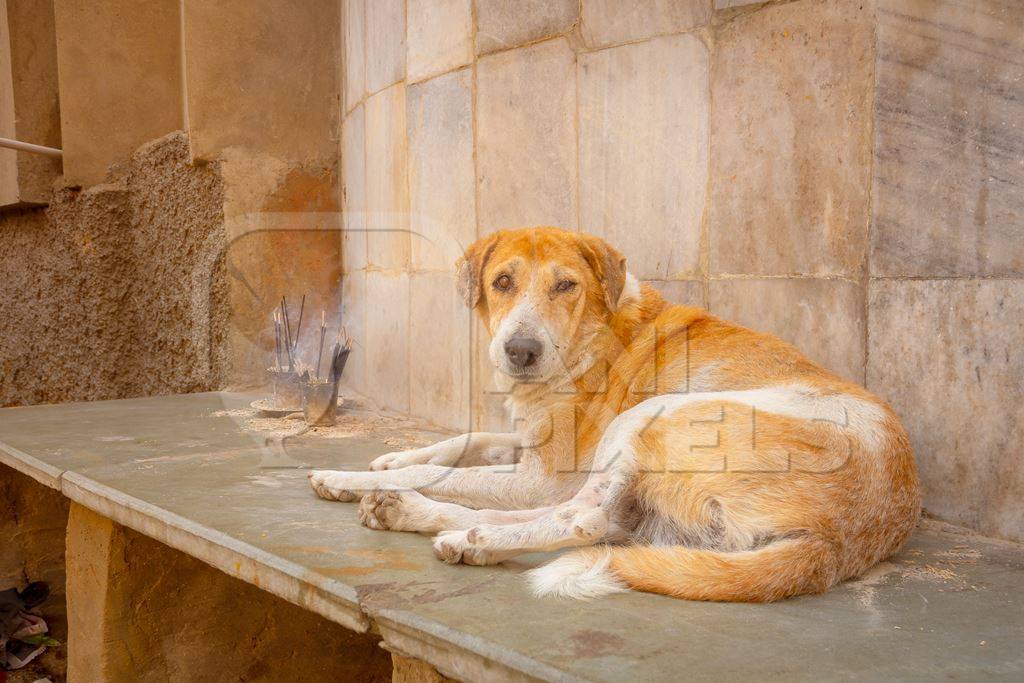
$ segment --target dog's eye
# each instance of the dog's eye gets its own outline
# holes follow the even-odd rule
[[[557,283],[555,287],[555,291],[561,293],[567,292],[571,290],[575,287],[577,283],[573,281],[569,280],[562,280]]]
[[[510,276],[505,273],[494,280],[493,285],[494,288],[500,291],[508,291],[512,286],[512,280]]]

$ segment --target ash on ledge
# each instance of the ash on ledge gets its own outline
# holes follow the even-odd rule
[[[325,311],[321,311],[318,339],[314,339],[316,356],[312,359],[309,352],[302,358],[300,341],[306,298],[304,294],[301,301],[297,321],[293,328],[286,297],[282,297],[279,309],[273,313],[275,340],[273,364],[268,370],[270,379],[271,395],[254,403],[255,407],[265,414],[280,415],[302,412],[307,425],[333,425],[336,419],[338,384],[351,349],[350,340],[341,324],[328,343],[326,316]],[[329,343],[330,348],[325,352],[325,345]]]

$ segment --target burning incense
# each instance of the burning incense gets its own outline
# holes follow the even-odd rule
[[[319,348],[317,357],[316,372],[316,378],[319,379],[325,334],[326,328],[325,311],[322,309],[321,320],[320,333]],[[333,357],[332,362],[333,364]]]
[[[284,338],[288,361],[288,368],[289,372],[294,371],[294,362],[292,352],[292,346],[290,330],[290,325],[287,306],[285,297],[283,295],[281,303],[281,308],[284,331]]]
[[[303,320],[304,306],[306,296],[307,295],[303,294],[300,306],[300,314],[299,316],[292,347],[292,353],[295,354],[295,349],[298,343],[301,330],[302,320]]]
[[[281,328],[276,310],[273,315],[275,338],[275,348],[276,370],[280,373],[281,367]]]

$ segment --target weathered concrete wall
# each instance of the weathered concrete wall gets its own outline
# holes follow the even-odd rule
[[[0,319],[4,320],[4,333],[0,337],[0,404],[9,405],[111,398],[215,389],[223,385],[227,366],[225,346],[227,316],[222,184],[217,165],[189,166],[185,136],[177,133],[140,148],[111,182],[82,191],[67,188],[56,193],[49,208],[3,215],[4,240],[0,240]]]
[[[826,366],[891,398],[910,430],[922,469],[928,509],[950,519],[1005,537],[1024,539],[1024,468],[1018,445],[1024,437],[1024,368],[1020,363],[1024,222],[1023,127],[1024,5],[1014,2],[922,0],[687,0],[625,3],[597,0],[521,3],[510,0],[346,0],[344,12],[347,59],[342,147],[345,211],[344,306],[347,323],[361,342],[345,371],[353,385],[389,407],[410,411],[455,429],[506,427],[475,329],[453,291],[452,264],[464,245],[498,228],[549,223],[602,235],[624,250],[632,271],[675,301],[699,304],[746,326],[777,333]]]

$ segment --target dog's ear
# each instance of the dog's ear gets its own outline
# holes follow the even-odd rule
[[[581,252],[595,274],[604,291],[605,301],[609,311],[615,312],[626,281],[626,260],[624,256],[602,239],[587,235],[579,235]]]
[[[500,239],[502,233],[495,233],[478,240],[468,247],[463,256],[456,261],[456,282],[459,293],[470,308],[474,308],[479,302],[483,292],[482,276],[484,268],[489,258]]]

